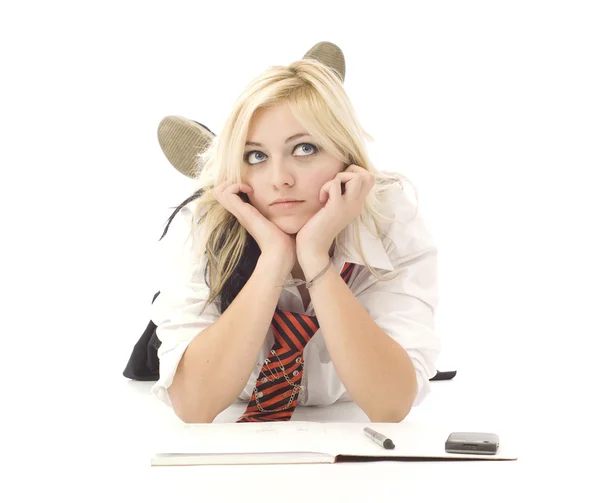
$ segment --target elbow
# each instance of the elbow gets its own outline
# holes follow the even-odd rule
[[[217,415],[208,410],[206,407],[201,407],[197,401],[190,399],[190,394],[183,392],[180,386],[176,386],[179,383],[175,383],[170,386],[168,392],[172,408],[176,416],[182,421],[187,424],[208,423],[212,423]]]
[[[173,403],[173,410],[176,416],[182,421],[187,424],[210,423],[214,421],[216,414],[213,414],[199,407],[193,407],[179,403],[180,404]]]
[[[383,410],[379,410],[368,415],[370,422],[393,423],[398,423],[403,421],[408,415],[410,413],[411,407],[405,407],[403,408],[392,408]]]
[[[373,411],[367,414],[371,422],[377,422],[398,423],[403,421],[408,416],[411,411],[417,395],[417,386],[415,382],[410,391],[411,392],[404,391],[392,401],[382,404]]]
[[[214,416],[200,413],[196,412],[192,412],[174,411],[180,420],[187,424],[212,423],[216,417]]]

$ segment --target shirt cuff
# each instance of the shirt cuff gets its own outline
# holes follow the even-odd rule
[[[166,352],[160,355],[159,362],[159,378],[156,383],[152,386],[151,391],[155,396],[168,406],[173,407],[168,393],[168,389],[171,385],[180,361],[186,349],[191,341],[182,341],[173,348]]]

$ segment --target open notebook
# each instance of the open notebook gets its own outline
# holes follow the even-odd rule
[[[387,460],[409,461],[424,460],[517,460],[513,447],[499,432],[500,445],[496,455],[458,454],[445,452],[445,443],[450,431],[436,427],[405,422],[399,423],[326,423],[292,421],[288,422],[204,424],[187,424],[169,431],[163,436],[156,439],[151,457],[151,466],[196,465],[332,463],[346,461],[364,461]],[[362,432],[365,425],[393,439],[395,449],[387,450],[372,441]]]

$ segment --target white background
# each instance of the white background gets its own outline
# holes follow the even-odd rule
[[[547,460],[552,446],[583,453],[593,420],[588,409],[598,402],[594,378],[599,335],[598,196],[600,122],[598,4],[579,1],[332,2],[305,0],[297,2],[59,2],[8,2],[0,7],[1,79],[0,148],[2,224],[2,346],[3,404],[13,432],[26,428],[31,442],[24,453],[22,436],[10,434],[9,447],[18,446],[17,459],[48,439],[69,447],[53,453],[62,459],[76,446],[84,453],[101,444],[127,441],[114,398],[123,385],[122,372],[132,348],[146,326],[161,256],[158,239],[171,210],[191,193],[193,184],[170,165],[157,144],[156,130],[165,115],[184,115],[219,131],[236,97],[249,81],[269,65],[291,63],[319,41],[328,40],[343,48],[347,67],[345,87],[367,131],[376,139],[368,147],[379,169],[403,172],[418,186],[420,206],[439,247],[440,285],[438,329],[444,345],[438,369],[459,371],[456,380],[470,389],[470,404],[481,403],[481,415],[504,418],[520,427],[531,452]]]

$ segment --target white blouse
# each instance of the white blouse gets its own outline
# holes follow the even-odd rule
[[[378,326],[406,350],[415,367],[419,391],[414,405],[419,405],[430,390],[429,379],[436,374],[436,361],[440,348],[440,341],[434,329],[434,313],[437,303],[437,249],[414,205],[399,186],[392,186],[387,193],[396,221],[383,226],[387,237],[375,238],[365,226],[360,226],[361,241],[366,260],[380,273],[401,271],[395,278],[387,281],[375,278],[365,266],[346,229],[340,234],[342,249],[335,248],[333,258],[334,267],[340,272],[346,261],[357,264],[348,283],[350,289]],[[168,391],[181,358],[189,343],[205,329],[218,319],[219,311],[212,303],[199,315],[209,295],[209,290],[204,280],[205,261],[198,258],[193,252],[193,241],[190,231],[196,202],[192,201],[177,214],[163,240],[170,249],[159,294],[151,308],[151,319],[157,326],[156,333],[161,343],[158,353],[160,378],[151,389],[156,396],[170,406]],[[351,400],[333,365],[320,328],[304,349],[305,363],[302,384],[307,387],[300,396],[298,405],[328,405],[338,401]],[[237,402],[248,402],[263,363],[275,340],[270,328],[260,351],[256,356],[256,364]],[[305,311],[298,287],[284,287],[278,303],[280,309],[315,316],[311,304]]]

